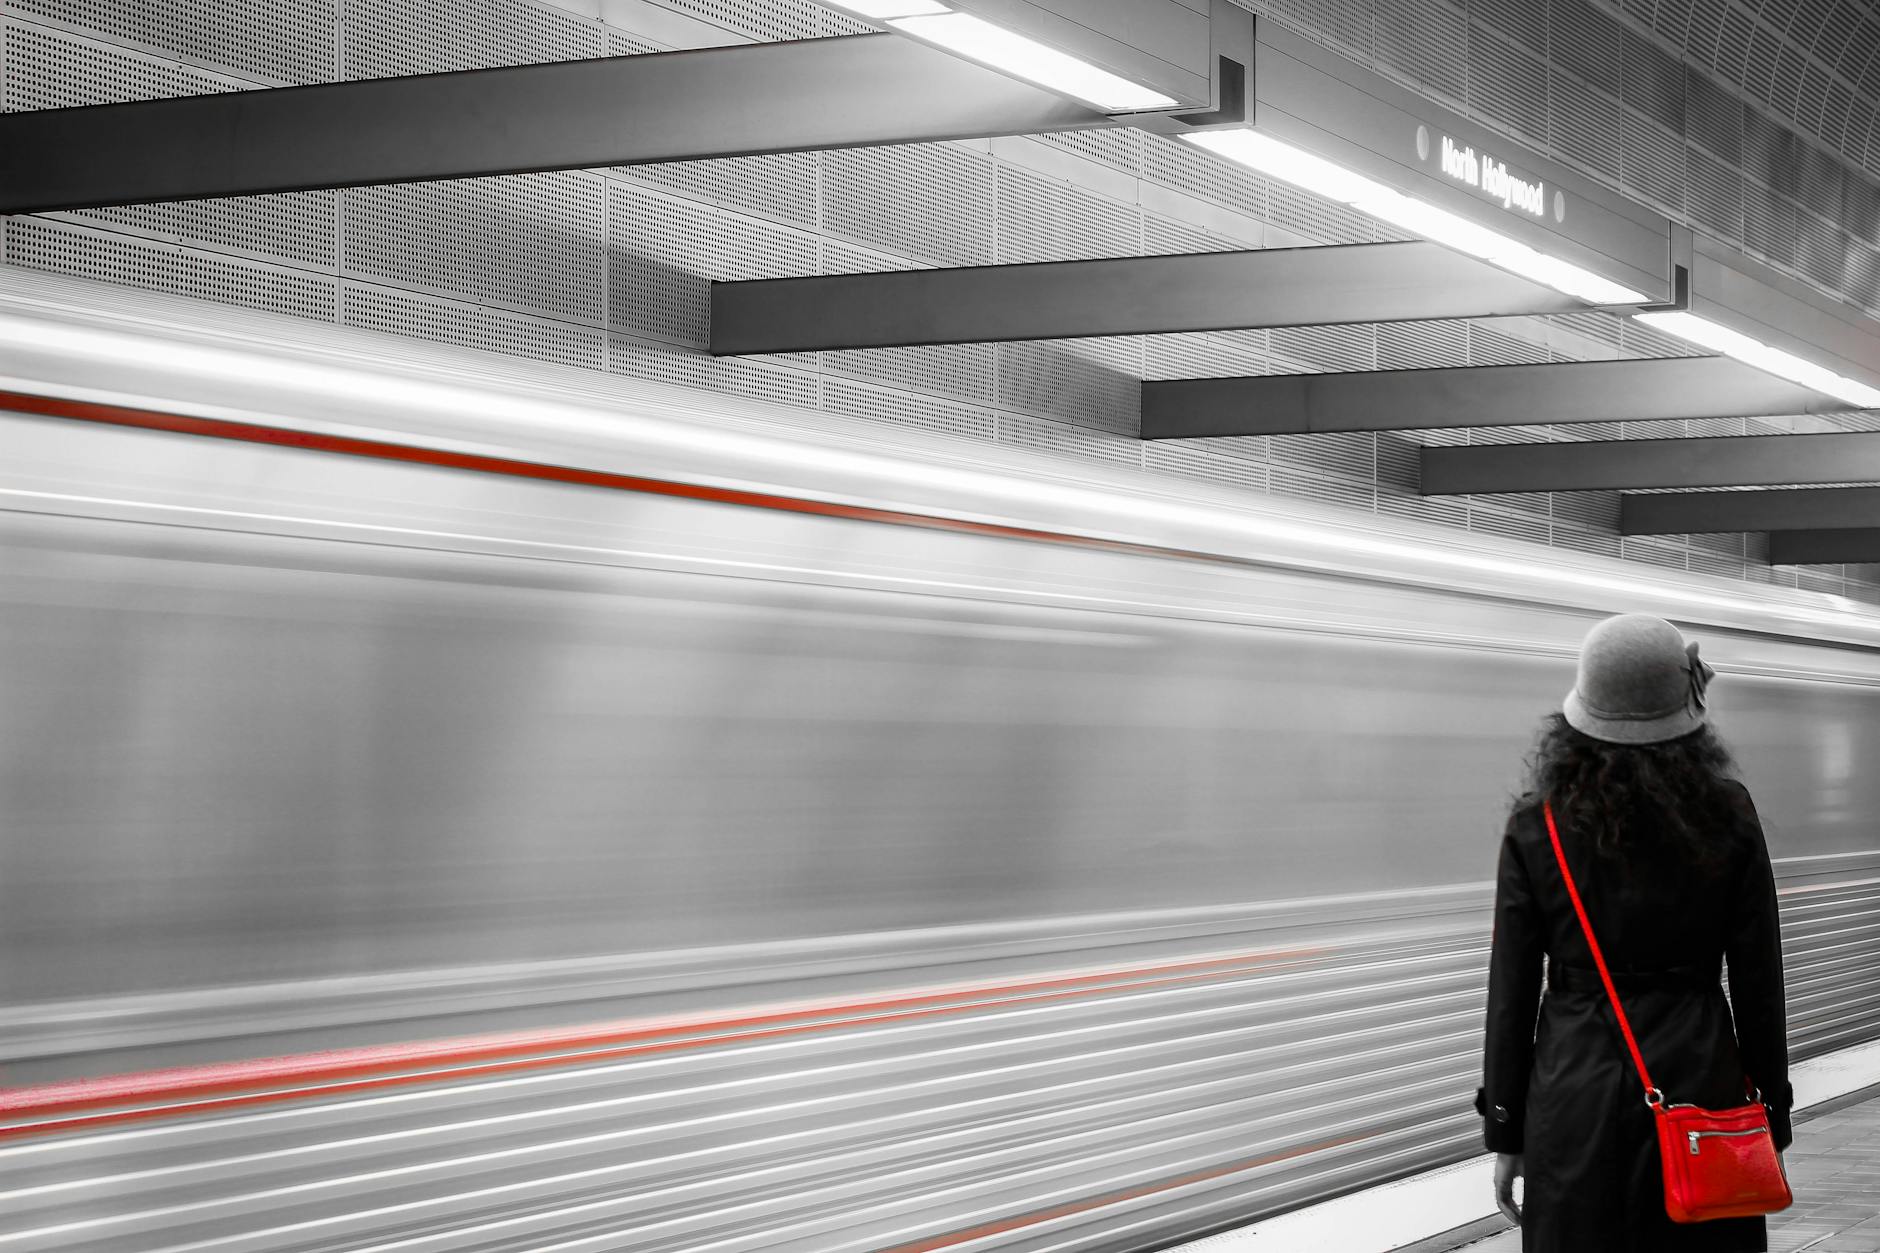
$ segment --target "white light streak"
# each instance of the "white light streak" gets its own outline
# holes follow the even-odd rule
[[[1106,112],[1124,112],[1174,107],[1176,100],[1048,46],[966,14],[948,13],[895,19],[889,22],[895,29],[978,62],[1076,98]]]
[[[1636,313],[1636,320],[1689,342],[1733,358],[1777,376],[1814,389],[1864,409],[1880,408],[1880,390],[1846,377],[1698,315],[1683,311]]]
[[[951,11],[946,5],[930,0],[825,0],[832,6],[852,12],[867,19],[879,21],[904,17],[945,14]]]

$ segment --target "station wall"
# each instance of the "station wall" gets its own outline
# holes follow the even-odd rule
[[[670,381],[1099,460],[1730,577],[1783,583],[1880,602],[1880,567],[1770,568],[1759,536],[1620,539],[1615,493],[1423,499],[1415,491],[1417,444],[1880,428],[1880,415],[1139,442],[1137,384],[1143,378],[1683,354],[1681,344],[1606,314],[712,359],[703,352],[709,280],[1392,239],[1354,212],[1141,131],[784,155],[1,218],[0,261],[573,365]],[[1293,26],[1514,138],[1870,311],[1880,313],[1880,58],[1880,20],[1854,5],[1823,0],[1791,25],[1794,6],[1735,0],[1245,0],[1258,13]],[[292,0],[262,6],[225,0],[4,0],[4,107],[22,109],[845,33],[867,27],[804,0]]]

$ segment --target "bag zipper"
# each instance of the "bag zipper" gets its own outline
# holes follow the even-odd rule
[[[1765,1134],[1763,1128],[1753,1128],[1748,1130],[1725,1131],[1714,1130],[1706,1131],[1692,1131],[1686,1132],[1690,1155],[1698,1155],[1700,1150],[1699,1141],[1704,1138],[1723,1137],[1730,1138]]]

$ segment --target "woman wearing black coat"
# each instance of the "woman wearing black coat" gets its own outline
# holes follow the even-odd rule
[[[1728,776],[1729,755],[1704,721],[1704,689],[1712,673],[1670,623],[1644,615],[1625,615],[1596,625],[1582,647],[1577,686],[1544,729],[1529,788],[1509,819],[1500,851],[1485,1044],[1485,1083],[1477,1098],[1488,1150],[1497,1153],[1497,1204],[1522,1226],[1523,1253],[1667,1253],[1766,1249],[1763,1218],[1674,1224],[1666,1213],[1652,1116],[1565,888],[1542,816],[1542,799],[1551,797],[1562,846],[1651,1074],[1669,1102],[1721,1108],[1743,1104],[1746,1080],[1761,1092],[1779,1150],[1791,1140],[1784,998],[1776,899],[1769,856],[1748,790]],[[1731,984],[1727,1003],[1718,976],[1726,961]],[[1513,1181],[1525,1178],[1523,1204],[1514,1205]]]

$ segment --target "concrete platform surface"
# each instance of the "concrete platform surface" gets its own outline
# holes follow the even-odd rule
[[[1796,1140],[1784,1157],[1796,1199],[1794,1207],[1769,1219],[1769,1253],[1880,1253],[1880,1086],[1852,1094],[1811,1111],[1797,1119]],[[1519,1253],[1519,1231],[1510,1229],[1462,1247],[1469,1253]]]

